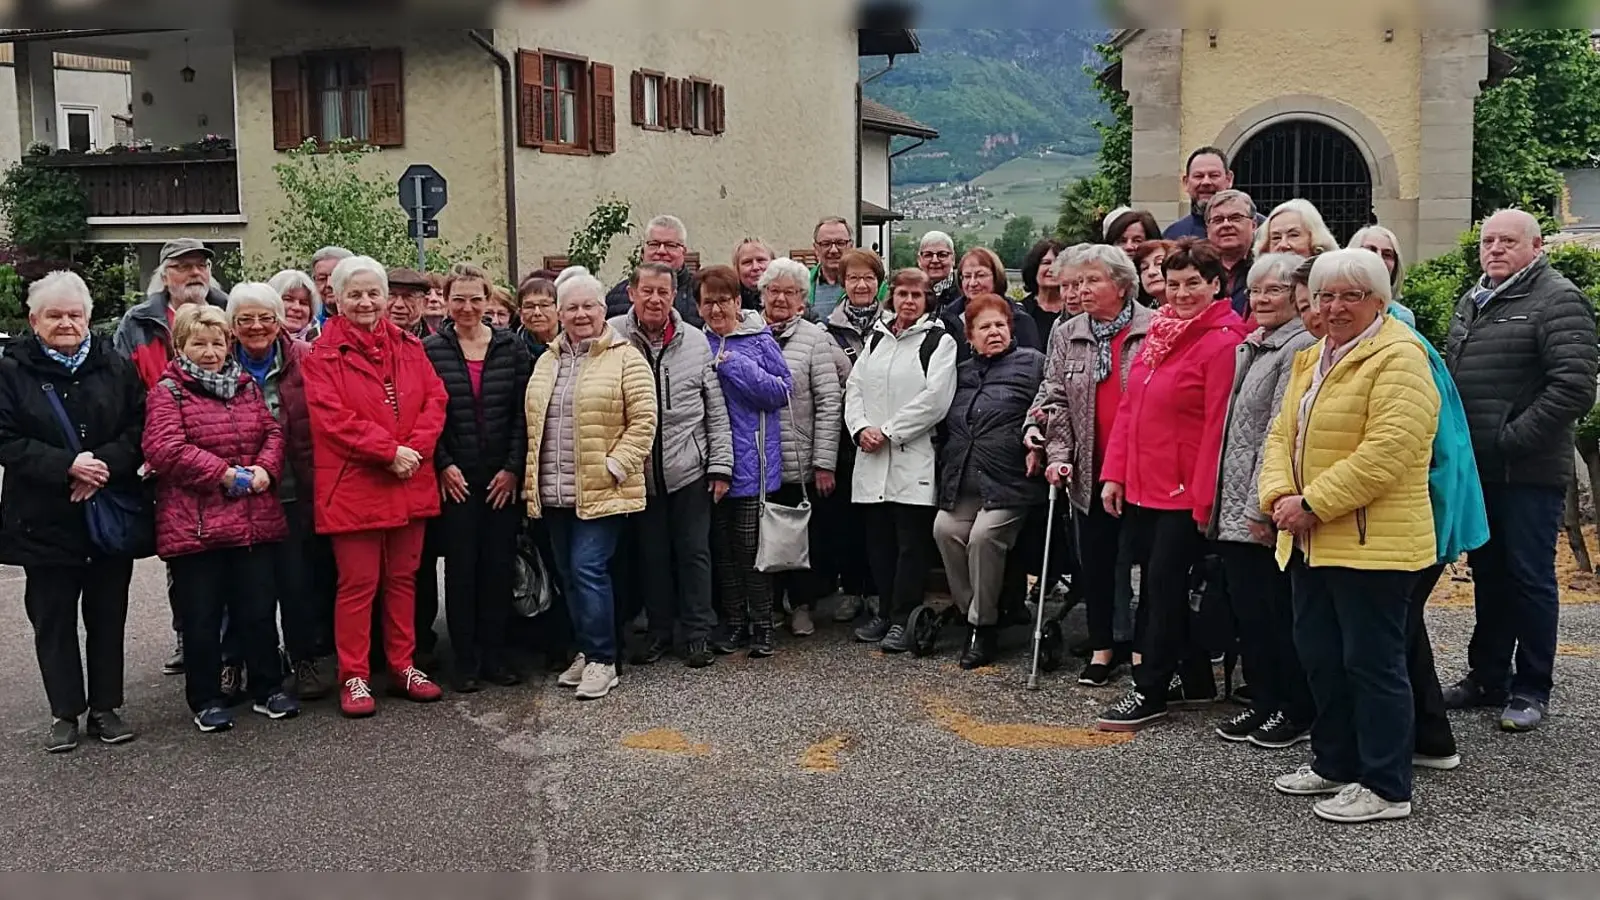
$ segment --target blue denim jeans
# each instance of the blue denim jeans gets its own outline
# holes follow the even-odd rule
[[[1314,772],[1333,781],[1359,783],[1386,800],[1399,802],[1411,800],[1414,709],[1407,667],[1407,613],[1410,589],[1418,573],[1306,566],[1298,551],[1291,565],[1294,615],[1294,640],[1317,708],[1311,734]]]
[[[1555,549],[1565,498],[1565,489],[1546,486],[1483,484],[1483,490],[1491,537],[1483,547],[1468,554],[1473,573],[1476,621],[1468,652],[1470,678],[1490,695],[1507,692],[1546,703],[1550,696],[1559,617],[1559,595],[1555,569]]]
[[[573,626],[577,648],[589,662],[615,664],[617,659],[617,643],[611,563],[624,522],[624,516],[614,516],[591,520],[580,520],[573,509],[547,509],[543,514],[554,553],[554,559]]]

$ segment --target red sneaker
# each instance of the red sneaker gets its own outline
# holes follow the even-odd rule
[[[369,717],[376,713],[376,704],[367,680],[357,677],[353,677],[345,681],[340,691],[340,709],[344,716],[354,718]]]
[[[391,682],[396,693],[414,702],[425,703],[439,700],[443,693],[440,687],[430,680],[426,674],[413,666],[393,675]]]

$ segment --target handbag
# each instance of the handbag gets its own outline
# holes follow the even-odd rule
[[[143,491],[108,487],[100,489],[84,503],[87,527],[92,545],[106,557],[139,559],[154,556],[156,545],[153,504]],[[76,455],[83,452],[77,433],[53,385],[45,382],[42,387],[61,428],[69,449]]]
[[[551,609],[560,592],[535,543],[525,531],[518,540],[515,564],[515,584],[513,594],[513,611],[520,617],[533,618]]]
[[[760,413],[758,433],[759,479],[760,477],[758,516],[759,530],[755,566],[756,572],[773,573],[810,569],[808,528],[811,511],[811,506],[802,481],[802,500],[798,506],[787,506],[772,502],[767,498],[766,413]]]

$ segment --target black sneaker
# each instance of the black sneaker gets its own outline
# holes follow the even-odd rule
[[[482,680],[490,684],[501,687],[512,687],[523,683],[523,677],[515,670],[507,666],[491,666],[483,671]]]
[[[717,637],[712,641],[711,646],[715,653],[722,655],[729,655],[737,652],[749,646],[749,634],[747,626],[743,623],[732,623],[722,627]]]
[[[1097,726],[1101,731],[1122,732],[1130,732],[1137,731],[1153,722],[1166,717],[1168,713],[1167,706],[1164,702],[1147,698],[1137,691],[1131,691],[1121,700],[1109,707],[1097,720]]]
[[[474,676],[458,676],[451,681],[451,691],[460,694],[472,694],[480,692],[483,686],[479,678]]]
[[[47,753],[58,754],[67,753],[77,748],[79,741],[79,728],[77,720],[56,719],[52,725],[49,737],[43,746]]]
[[[1169,683],[1165,705],[1179,709],[1206,709],[1217,701],[1215,682],[1209,684],[1209,693],[1205,689],[1186,686],[1180,676],[1175,673]]]
[[[885,653],[903,653],[910,649],[910,634],[903,625],[896,624],[891,626],[879,644],[880,649]]]
[[[99,739],[102,743],[115,745],[129,742],[135,739],[135,732],[125,724],[115,711],[90,711],[87,717],[86,728],[88,736]]]
[[[643,646],[634,651],[630,660],[633,665],[651,665],[665,657],[671,649],[669,643],[658,638],[652,638]]]
[[[183,674],[185,669],[183,643],[182,634],[178,634],[174,652],[163,665],[162,669],[163,675],[172,675]]]
[[[1504,706],[1509,698],[1505,692],[1488,691],[1468,676],[1442,690],[1444,705],[1447,710],[1455,710],[1499,706]]]
[[[1249,742],[1259,747],[1270,749],[1285,749],[1310,739],[1310,726],[1292,722],[1281,712],[1275,712],[1248,735]]]
[[[890,630],[890,624],[888,620],[878,616],[874,616],[865,624],[856,629],[854,633],[855,638],[858,642],[871,643],[878,643],[884,640]]]
[[[1097,687],[1105,687],[1111,683],[1113,668],[1112,664],[1090,662],[1085,667],[1078,678],[1078,684]]]
[[[1247,709],[1225,720],[1217,726],[1215,730],[1218,736],[1225,740],[1236,742],[1245,742],[1249,740],[1252,733],[1273,717],[1270,713]]]
[[[748,656],[752,658],[767,658],[774,655],[774,627],[770,624],[758,624],[753,627]]]
[[[685,665],[690,668],[703,668],[712,665],[715,658],[707,640],[701,639],[688,642],[685,657]]]

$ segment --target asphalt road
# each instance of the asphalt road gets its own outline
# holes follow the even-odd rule
[[[592,870],[1383,870],[1590,869],[1600,864],[1600,784],[1594,778],[1600,604],[1581,594],[1564,611],[1553,716],[1538,734],[1502,736],[1487,713],[1455,719],[1465,764],[1453,773],[1419,772],[1412,819],[1350,828],[1315,820],[1308,801],[1278,797],[1267,782],[1304,760],[1304,749],[1276,752],[1224,744],[1209,729],[1230,707],[1187,714],[1118,744],[1085,729],[1117,689],[1082,689],[1064,672],[1024,692],[1025,633],[1008,636],[1006,660],[989,672],[963,673],[954,667],[954,639],[933,659],[890,658],[848,643],[842,626],[825,625],[813,639],[785,641],[773,660],[724,659],[700,672],[672,663],[624,671],[622,687],[603,702],[579,703],[550,678],[423,707],[383,698],[376,718],[346,722],[324,701],[296,720],[273,723],[247,713],[228,735],[202,736],[188,723],[179,679],[159,673],[170,644],[161,565],[145,562],[137,571],[127,645],[128,719],[141,731],[138,741],[118,748],[86,743],[71,755],[50,756],[38,749],[49,720],[21,601],[22,572],[0,568],[0,844],[15,869]],[[1471,610],[1441,607],[1430,614],[1445,676],[1455,676],[1464,655]]]

